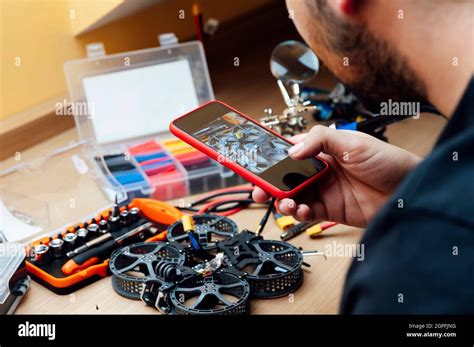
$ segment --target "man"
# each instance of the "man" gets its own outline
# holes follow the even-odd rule
[[[428,101],[450,119],[431,154],[424,160],[406,151],[361,133],[336,130],[317,125],[306,134],[297,136],[289,154],[296,160],[318,155],[328,161],[332,170],[331,175],[312,190],[311,199],[284,199],[278,203],[281,212],[301,220],[330,220],[367,229],[361,242],[365,245],[365,261],[353,262],[347,276],[341,306],[341,313],[474,313],[474,132],[473,27],[474,1],[468,0],[287,0],[288,8],[301,35],[335,75],[374,105],[391,100],[395,102],[408,101],[413,102]],[[268,195],[257,187],[252,195],[256,201],[268,200]]]

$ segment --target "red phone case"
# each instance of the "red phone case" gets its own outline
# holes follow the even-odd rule
[[[174,122],[179,119],[185,117],[199,109],[204,108],[208,105],[214,103],[218,103],[228,108],[232,111],[263,128],[278,137],[291,144],[293,144],[290,141],[272,130],[260,124],[251,118],[243,114],[237,110],[222,102],[215,100],[216,101],[211,101],[177,118],[170,123],[169,128],[170,132],[179,138],[223,165],[262,189],[272,196],[280,199],[292,197],[309,185],[315,182],[327,173],[329,166],[327,162],[317,157],[322,162],[325,164],[325,168],[320,172],[309,179],[292,190],[286,191],[280,189],[269,183],[250,171],[245,169],[238,164],[228,160],[222,162],[218,160],[220,154],[211,148],[175,126]]]

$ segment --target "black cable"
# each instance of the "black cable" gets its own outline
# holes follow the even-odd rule
[[[251,199],[233,199],[235,200],[230,200],[224,201],[217,203],[206,211],[207,212],[219,213],[224,212],[240,207],[246,207],[251,204],[260,204],[258,203],[257,203]],[[199,212],[199,209],[187,207],[184,207],[174,206],[180,210],[184,211],[195,212]],[[229,204],[232,203],[233,205],[227,207],[221,208],[217,208],[225,205]]]
[[[316,222],[301,222],[303,223],[299,223],[285,231],[280,235],[280,237],[283,241],[287,241],[294,237],[303,232],[307,229],[318,223]]]
[[[224,202],[217,203],[206,211],[206,212],[210,212],[219,213],[228,211],[237,208],[242,207],[246,207],[251,204],[255,202],[254,201],[247,199],[235,199],[237,200],[222,201]],[[219,208],[218,207],[224,206],[231,203],[232,203],[232,205],[227,207]]]
[[[249,194],[248,198],[251,199],[252,199],[252,195],[255,187],[255,184],[251,184],[251,187],[253,188],[249,189]]]
[[[267,205],[267,203],[258,203],[251,199],[237,199],[233,200],[224,201],[217,203],[206,211],[211,212],[219,213],[224,212],[240,207],[246,207],[251,204],[256,204]],[[222,206],[229,204],[230,203],[234,203],[234,205],[227,207],[219,209],[216,208]]]
[[[220,213],[235,209],[240,207],[244,208],[252,204],[256,203],[252,198],[253,187],[252,189],[245,189],[229,191],[221,192],[216,193],[197,200],[184,207],[180,206],[174,206],[180,210],[197,213],[200,209],[194,207],[206,203],[207,203],[212,199],[226,195],[241,194],[248,193],[248,199],[235,199],[218,202],[214,205],[209,208],[206,212],[211,213]],[[223,206],[230,205],[228,204],[233,204],[226,207],[221,207]]]
[[[197,212],[198,212],[198,209],[193,208],[189,207],[173,206],[176,208],[182,211]]]
[[[241,189],[243,190],[238,190],[225,192],[221,192],[213,194],[201,199],[195,201],[190,204],[190,206],[195,206],[206,202],[211,199],[225,195],[240,194],[247,193],[251,193],[252,191],[253,190],[245,189]]]
[[[276,198],[274,197],[272,197],[269,202],[269,204],[266,212],[260,222],[257,228],[256,233],[258,235],[261,233],[265,226],[274,208],[274,204],[276,200]]]

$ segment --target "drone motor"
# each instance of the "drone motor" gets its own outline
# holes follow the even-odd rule
[[[238,228],[235,222],[228,218],[221,216],[210,214],[203,214],[199,215],[194,215],[193,217],[195,232],[198,237],[198,241],[201,247],[205,250],[212,250],[216,248],[216,241],[224,240],[237,234]],[[178,221],[170,226],[167,231],[167,237],[169,241],[180,243],[184,245],[191,245],[190,235],[184,230],[182,221]]]
[[[172,245],[168,243],[158,242],[141,242],[116,250],[111,256],[109,266],[112,273],[112,286],[117,293],[129,299],[139,300],[145,286],[148,281],[152,281],[157,279],[156,273],[161,269],[160,264],[164,263],[168,264],[172,264],[180,266],[185,264],[187,260],[186,250],[180,245]]]
[[[303,281],[303,271],[301,267],[303,263],[303,256],[300,250],[288,243],[280,241],[269,240],[265,240],[250,231],[244,230],[234,237],[218,243],[218,250],[225,253],[229,259],[229,269],[234,272],[246,278],[251,286],[251,292],[253,297],[262,298],[272,298],[286,295],[297,290]]]
[[[170,299],[178,314],[228,314],[237,315],[248,314],[250,310],[249,299],[250,291],[250,287],[248,282],[240,277],[224,270],[213,274],[209,276],[194,275],[186,278],[177,284],[176,288],[171,292]]]

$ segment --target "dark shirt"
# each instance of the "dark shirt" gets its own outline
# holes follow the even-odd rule
[[[369,225],[361,242],[365,248],[365,258],[362,262],[354,260],[347,275],[341,306],[341,313],[362,314],[366,313],[395,314],[411,313],[426,314],[474,314],[474,78],[472,78],[454,114],[439,138],[433,151],[414,171],[410,173],[388,202]]]

